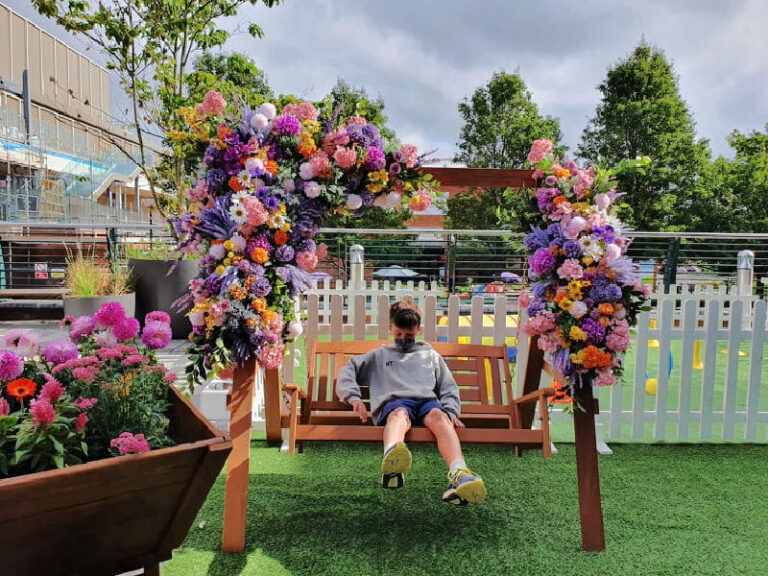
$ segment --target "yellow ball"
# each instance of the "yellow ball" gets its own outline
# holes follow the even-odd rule
[[[656,378],[650,378],[646,380],[645,387],[646,393],[649,395],[655,396],[657,392],[657,385],[658,383]]]

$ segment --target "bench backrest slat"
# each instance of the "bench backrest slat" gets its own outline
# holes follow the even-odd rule
[[[499,407],[499,413],[506,411],[513,397],[506,347],[468,344],[434,342],[430,343],[445,360],[459,386],[462,409],[468,413],[496,413],[488,407]],[[312,344],[308,366],[308,385],[307,394],[316,409],[325,410],[337,410],[347,406],[337,401],[336,383],[339,372],[352,356],[365,353],[381,345],[387,341],[343,341],[319,342],[315,340]],[[368,386],[361,386],[361,395],[367,404],[370,395]]]

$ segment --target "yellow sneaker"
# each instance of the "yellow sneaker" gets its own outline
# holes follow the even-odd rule
[[[410,468],[412,463],[412,456],[405,443],[401,442],[396,444],[385,453],[381,463],[382,479],[382,488],[393,489],[401,488],[404,484],[404,472]]]
[[[459,468],[453,476],[449,475],[449,487],[444,493],[442,497],[443,501],[459,505],[474,504],[480,503],[486,499],[487,495],[487,491],[482,478],[465,468]]]

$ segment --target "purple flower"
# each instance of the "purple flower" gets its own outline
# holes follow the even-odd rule
[[[289,283],[291,280],[291,268],[284,266],[280,266],[275,269],[278,275],[284,283]]]
[[[534,298],[540,299],[544,297],[552,284],[550,282],[539,281],[531,284],[531,292]]]
[[[291,246],[287,245],[281,245],[276,250],[275,255],[278,261],[285,262],[290,262],[294,258],[295,252]]]
[[[605,337],[605,328],[595,319],[588,317],[581,322],[581,329],[587,333],[588,341],[593,344],[598,345],[602,343]]]
[[[146,323],[141,338],[143,344],[150,349],[158,349],[166,347],[171,339],[172,335],[170,326],[164,322],[156,321]]]
[[[562,246],[564,239],[562,234],[562,230],[560,224],[555,223],[548,226],[547,231],[547,235],[549,239],[551,245]]]
[[[367,149],[367,155],[364,164],[366,168],[373,171],[383,169],[386,163],[385,154],[379,147],[372,146]]]
[[[568,240],[563,244],[562,248],[564,252],[566,258],[580,258],[583,252],[581,245],[577,242],[572,240]]]
[[[536,275],[540,276],[548,274],[554,269],[555,263],[555,258],[551,251],[545,248],[541,248],[534,253],[530,258],[529,262],[530,268]]]
[[[70,337],[75,343],[83,336],[90,336],[93,332],[95,328],[94,319],[90,316],[85,315],[75,318],[70,327]]]
[[[260,277],[253,282],[251,287],[251,291],[257,295],[263,297],[267,295],[271,292],[272,288],[268,280],[264,277]]]
[[[23,362],[22,358],[13,352],[8,350],[0,350],[0,381],[7,381],[15,379],[19,377],[23,370]]]
[[[109,328],[113,328],[121,321],[126,318],[125,310],[119,302],[107,302],[101,306],[94,316],[94,320],[97,326]]]
[[[284,136],[295,136],[301,133],[301,122],[295,117],[291,115],[279,115],[274,121],[273,129],[275,133]]]
[[[48,344],[44,350],[43,355],[46,361],[56,365],[61,364],[67,361],[78,357],[79,352],[77,347],[71,340],[65,339],[55,339]]]
[[[556,188],[539,188],[536,193],[537,197],[537,204],[540,211],[545,212],[549,212],[553,210],[554,206],[552,200],[559,194],[559,190]]]
[[[525,247],[528,252],[533,252],[540,248],[547,248],[549,245],[549,239],[547,233],[543,230],[536,227],[532,227],[532,232],[525,236],[523,242]]]
[[[279,204],[279,203],[278,199],[273,196],[270,196],[265,199],[264,204],[267,210],[272,211],[276,210],[278,208]]]
[[[533,300],[530,304],[527,310],[528,317],[532,317],[540,312],[544,311],[544,306],[542,302],[538,300]]]
[[[219,189],[227,180],[227,175],[225,171],[219,168],[212,168],[207,171],[206,178],[209,190],[213,191]]]

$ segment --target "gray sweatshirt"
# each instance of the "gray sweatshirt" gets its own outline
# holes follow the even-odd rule
[[[363,355],[354,356],[339,372],[337,380],[337,393],[340,400],[350,403],[361,399],[359,384],[370,386],[371,409],[374,422],[380,425],[379,418],[382,407],[390,400],[396,398],[429,399],[439,400],[446,411],[458,416],[460,412],[460,399],[458,386],[443,358],[427,343],[417,342],[409,352],[403,352],[393,345],[383,345]]]

